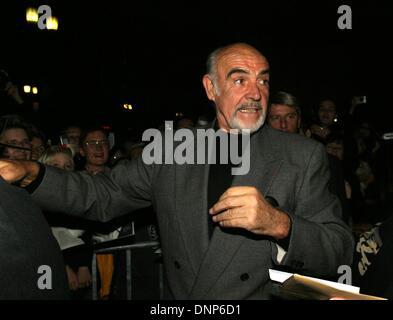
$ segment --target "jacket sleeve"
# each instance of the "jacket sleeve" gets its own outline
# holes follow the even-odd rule
[[[316,144],[308,163],[302,183],[296,196],[296,202],[294,212],[288,212],[292,221],[292,225],[289,245],[288,249],[279,265],[288,267],[294,272],[318,276],[337,276],[337,270],[340,265],[351,265],[354,245],[354,241],[350,230],[344,222],[342,218],[342,211],[339,199],[328,190],[328,183],[330,175],[326,151],[321,144]],[[275,249],[273,255],[277,256],[277,249]]]
[[[105,222],[117,217],[128,213],[134,210],[147,207],[151,204],[151,178],[153,166],[144,164],[141,158],[136,160],[120,162],[116,167],[112,169],[110,175],[100,174],[93,176],[84,173],[72,172],[68,172],[55,168],[47,166],[41,183],[32,194],[33,199],[40,205],[43,210],[66,213],[88,219]]]

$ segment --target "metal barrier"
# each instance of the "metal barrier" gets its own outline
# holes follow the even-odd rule
[[[128,245],[123,245],[105,248],[99,249],[94,250],[93,254],[92,267],[92,299],[96,301],[98,296],[97,279],[97,263],[96,256],[100,254],[109,254],[124,251],[126,252],[126,272],[127,292],[126,296],[128,301],[132,299],[132,274],[131,270],[132,262],[132,250],[144,248],[155,247],[159,246],[161,244],[157,241],[147,241],[145,242],[141,242]],[[160,299],[163,299],[163,267],[161,262],[159,265],[159,279]]]

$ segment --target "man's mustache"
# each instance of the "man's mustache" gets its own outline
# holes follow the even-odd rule
[[[236,113],[238,111],[250,109],[262,110],[262,106],[260,102],[247,102],[242,104],[236,109]]]

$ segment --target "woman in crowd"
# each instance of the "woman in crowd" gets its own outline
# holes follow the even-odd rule
[[[46,215],[49,223],[52,227],[52,231],[59,244],[64,256],[69,285],[70,288],[74,294],[74,298],[84,298],[87,293],[85,289],[90,287],[92,280],[89,268],[91,264],[92,254],[86,243],[86,239],[83,239],[86,232],[81,219],[75,219],[55,213],[47,213]],[[67,148],[63,148],[58,146],[52,146],[45,151],[39,159],[39,162],[69,171],[74,171],[74,164],[71,150]]]

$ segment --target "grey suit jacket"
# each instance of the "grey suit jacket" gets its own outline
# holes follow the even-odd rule
[[[329,171],[326,154],[322,145],[312,140],[297,135],[282,133],[265,126],[251,136],[251,167],[248,175],[234,176],[233,186],[256,186],[263,195],[275,198],[282,209],[290,215],[292,224],[289,248],[281,262],[277,261],[277,245],[272,239],[237,230],[216,228],[210,241],[208,240],[207,205],[208,165],[156,165],[146,165],[140,160],[120,164],[112,170],[110,177],[99,175],[93,177],[76,173],[67,173],[48,166],[42,183],[32,195],[42,207],[50,212],[62,209],[67,213],[104,221],[152,204],[157,213],[166,273],[170,291],[175,299],[269,299],[270,283],[268,269],[280,265],[289,267],[295,272],[317,276],[336,276],[338,266],[345,264],[350,265],[353,249],[353,240],[349,230],[341,219],[341,210],[338,198],[328,191]]]

